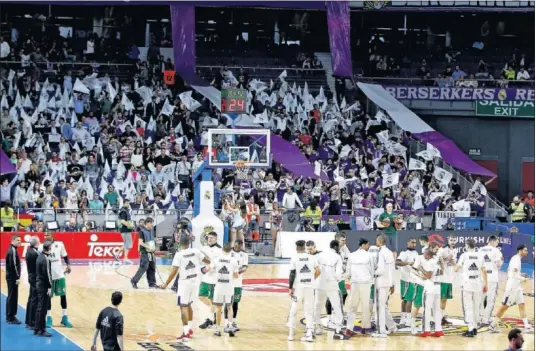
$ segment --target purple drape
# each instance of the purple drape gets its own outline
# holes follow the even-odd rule
[[[16,173],[16,168],[11,162],[7,155],[5,154],[3,150],[0,150],[0,175],[2,175],[12,173]]]
[[[432,132],[416,133],[412,135],[414,137],[419,140],[424,144],[429,143],[436,147],[441,152],[441,156],[445,162],[455,168],[462,170],[471,174],[481,175],[491,177],[495,177],[495,174],[487,169],[479,165],[471,159],[463,151],[459,149],[453,141],[440,134],[439,132],[433,131]]]
[[[174,2],[170,7],[172,31],[173,48],[175,68],[176,72],[182,76],[195,76],[195,5],[191,3]]]
[[[296,177],[302,176],[305,178],[310,178],[315,179],[319,178],[314,172],[314,167],[305,156],[298,147],[279,136],[271,132],[271,148],[270,152],[272,153],[274,161],[280,164],[281,167],[292,173]],[[326,174],[322,172],[321,177],[322,180],[327,181],[328,179]],[[262,144],[265,144],[261,141],[258,141]]]
[[[350,16],[349,5],[347,1],[326,1],[328,27],[332,61],[333,73],[339,76],[348,77],[352,77],[352,65],[350,47]]]

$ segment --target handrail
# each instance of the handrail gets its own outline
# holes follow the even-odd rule
[[[82,62],[60,61],[30,61],[30,64],[40,64],[63,65],[93,66],[124,66],[131,67],[134,65],[131,63],[123,63],[101,62]],[[324,68],[303,68],[291,66],[272,67],[252,66],[232,66],[226,65],[230,69],[247,69],[280,70],[290,70],[313,71],[324,71]],[[197,68],[220,68],[224,65],[196,65]],[[2,61],[3,64],[22,64],[22,61]]]

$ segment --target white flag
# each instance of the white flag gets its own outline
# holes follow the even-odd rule
[[[429,150],[424,150],[415,154],[418,156],[422,158],[427,161],[429,161],[433,160],[433,156],[430,155]]]
[[[388,130],[385,130],[381,132],[376,134],[380,143],[383,144],[387,143],[389,140],[389,134]]]
[[[284,81],[287,76],[287,72],[285,69],[278,77],[282,82]]]
[[[107,86],[107,90],[110,96],[110,100],[113,102],[117,94],[116,90],[114,88],[110,82],[111,81],[108,81]]]
[[[192,91],[186,91],[188,92],[184,92],[179,95],[179,98],[183,104],[187,107],[188,110],[192,112],[199,108],[201,105],[200,103],[191,97],[192,93]]]
[[[86,94],[90,94],[90,90],[77,78],[74,85],[73,90],[74,91]]]
[[[323,85],[322,87],[321,85],[319,93],[316,98],[315,97],[316,102],[321,103],[325,102],[327,100],[323,89]]]
[[[132,102],[128,99],[125,93],[122,93],[122,96],[121,103],[126,111],[130,111],[134,110],[134,106]]]
[[[439,150],[431,144],[429,143],[427,143],[426,146],[427,146],[427,150],[430,156],[433,157],[437,157],[441,158],[441,154]]]
[[[437,166],[435,166],[433,175],[440,183],[444,184],[448,184],[452,178],[453,177],[452,173],[449,172]]]
[[[175,107],[175,106],[170,104],[168,98],[166,98],[165,102],[161,111],[161,114],[167,116],[169,116],[173,114]]]
[[[388,174],[386,173],[382,173],[382,187],[384,188],[388,188],[398,184],[400,175],[399,173]]]
[[[409,170],[421,170],[426,171],[426,167],[425,163],[416,159],[412,158],[410,158],[409,163]]]

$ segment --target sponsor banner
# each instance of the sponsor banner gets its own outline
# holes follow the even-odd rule
[[[277,242],[275,250],[275,258],[290,258],[296,255],[296,248],[295,243],[299,240],[303,240],[307,241],[311,240],[315,242],[317,249],[321,251],[329,249],[329,245],[332,240],[334,240],[335,232],[292,232],[280,231],[277,238]]]
[[[392,96],[399,100],[432,100],[455,101],[481,101],[485,100],[492,101],[534,101],[535,97],[534,89],[522,88],[468,88],[464,87],[456,88],[425,87],[407,86],[383,86]]]
[[[123,246],[123,241],[120,232],[54,232],[54,240],[63,242],[70,259],[114,260],[114,254],[120,253]],[[37,235],[42,243],[44,240],[44,233],[36,233],[20,232],[22,243],[19,249],[19,256],[24,259],[31,236]],[[11,242],[11,238],[14,232],[0,232],[0,252],[4,255]],[[129,252],[129,258],[134,259],[139,259],[138,244],[138,233],[132,233],[133,247]]]
[[[478,116],[506,117],[527,118],[535,118],[535,105],[533,101],[487,101],[476,101],[475,106],[475,115]]]
[[[525,235],[515,234],[508,232],[490,231],[474,231],[470,230],[454,231],[437,231],[415,230],[405,230],[397,232],[395,243],[397,253],[405,249],[407,242],[410,238],[418,239],[421,235],[428,235],[430,242],[436,242],[441,246],[445,246],[448,242],[447,237],[451,234],[456,235],[456,242],[455,246],[458,256],[465,251],[465,242],[469,239],[474,239],[478,248],[487,245],[488,238],[492,235],[498,236],[501,248],[506,263],[516,252],[516,247],[521,243],[526,244],[529,250],[529,254],[524,263],[534,262],[534,247],[531,236]],[[358,249],[358,245],[360,238],[366,238],[371,244],[375,244],[376,238],[382,231],[343,231],[346,235],[348,248],[352,252]],[[421,247],[417,239],[417,251],[421,253]]]
[[[464,10],[478,12],[494,12],[504,10],[511,12],[525,12],[532,11],[534,7],[534,1],[418,1],[414,0],[406,1],[390,1],[377,0],[373,1],[351,1],[349,4],[352,9],[375,11],[379,10],[386,11],[402,11],[407,12],[408,10],[422,12],[432,12],[459,11]]]

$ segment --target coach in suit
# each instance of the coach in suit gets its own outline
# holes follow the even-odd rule
[[[52,335],[46,331],[46,320],[47,312],[51,307],[51,290],[52,286],[51,271],[51,263],[49,258],[52,242],[47,240],[43,245],[42,253],[38,256],[36,266],[36,287],[38,303],[36,313],[34,334],[39,336],[50,337]]]
[[[27,251],[25,258],[27,267],[28,275],[28,280],[30,288],[28,300],[26,310],[26,317],[25,321],[26,327],[31,329],[35,328],[35,320],[38,302],[36,286],[37,282],[36,270],[37,259],[39,255],[38,250],[40,243],[39,239],[36,235],[30,239],[30,246]]]
[[[17,250],[21,243],[21,239],[18,234],[14,234],[11,240],[11,244],[6,253],[6,277],[8,294],[6,302],[6,322],[9,324],[22,324],[17,318],[18,300],[18,291],[21,274],[21,262]]]

